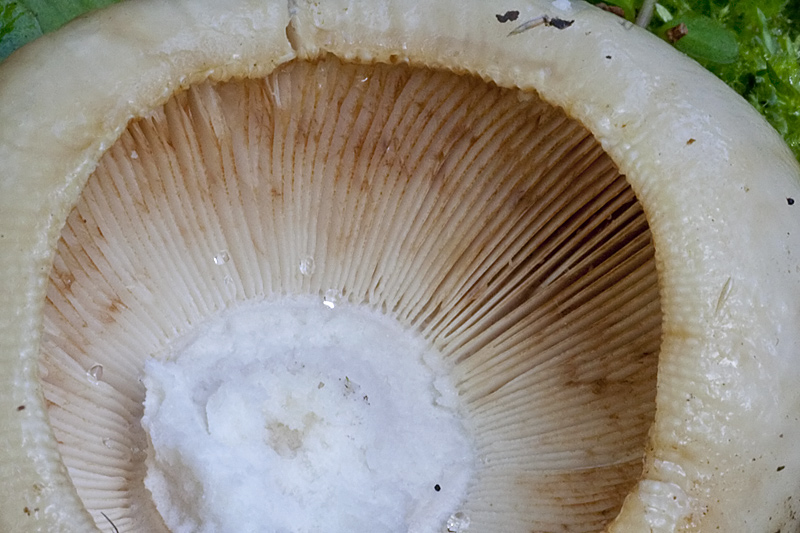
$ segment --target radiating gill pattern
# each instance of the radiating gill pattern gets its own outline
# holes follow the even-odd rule
[[[327,59],[286,64],[267,78],[191,87],[145,118],[134,121],[103,157],[63,230],[49,283],[40,367],[51,420],[66,465],[82,499],[100,527],[108,527],[103,511],[121,531],[166,531],[144,491],[141,370],[145,359],[210,316],[241,301],[294,294],[335,295],[339,299],[373,306],[423,334],[453,365],[482,460],[464,509],[474,531],[599,531],[614,514],[639,475],[646,434],[654,415],[655,382],[661,323],[653,248],[645,216],[627,182],[591,135],[579,124],[531,94],[500,88],[471,77],[404,66],[346,64]],[[86,375],[96,365],[103,365],[99,380]]]

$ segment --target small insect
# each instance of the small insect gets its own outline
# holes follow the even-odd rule
[[[518,26],[508,34],[509,36],[518,34],[526,31],[530,29],[541,25],[553,27],[560,30],[571,26],[574,22],[574,20],[566,20],[545,15],[541,15],[525,22]]]
[[[107,520],[113,529],[114,533],[119,533],[119,531],[117,527],[109,517],[103,512],[99,513]]]

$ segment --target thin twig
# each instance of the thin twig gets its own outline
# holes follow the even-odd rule
[[[644,0],[642,7],[637,16],[636,21],[636,25],[645,28],[649,25],[651,21],[653,16],[656,3],[656,0]]]
[[[509,36],[518,34],[528,30],[532,28],[546,23],[547,18],[546,14],[538,17],[531,19],[521,24],[514,29],[508,34]]]
[[[117,527],[109,517],[103,512],[99,513],[109,522],[113,529],[114,533],[119,533],[119,531]]]
[[[573,24],[575,20],[566,20],[558,18],[552,18],[546,15],[542,15],[531,19],[523,23],[518,26],[507,35],[510,36],[518,34],[528,30],[534,27],[542,25],[554,27],[559,30],[567,28]]]

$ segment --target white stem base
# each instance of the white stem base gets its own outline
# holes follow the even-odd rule
[[[172,533],[216,531],[272,531],[281,532],[352,531],[446,532],[447,522],[465,496],[474,465],[474,448],[462,422],[457,394],[448,379],[446,363],[422,340],[383,315],[357,306],[331,305],[329,300],[289,299],[275,303],[262,303],[227,313],[184,342],[165,360],[149,360],[144,380],[147,390],[143,423],[151,441],[146,484]]]

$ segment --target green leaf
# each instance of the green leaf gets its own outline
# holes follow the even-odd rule
[[[673,18],[671,13],[666,7],[659,3],[655,4],[655,11],[658,17],[664,22],[670,22]]]
[[[756,10],[761,31],[761,38],[763,46],[764,46],[770,55],[775,54],[777,50],[777,46],[775,42],[775,39],[770,30],[768,21],[767,21],[766,17],[760,8],[757,8]]]
[[[42,31],[34,15],[24,6],[19,3],[5,0],[0,0],[0,62],[15,50],[24,44],[42,35]]]
[[[117,2],[119,0],[18,0],[19,2],[24,3],[29,10],[34,13],[44,33],[47,33],[56,29],[75,18],[90,11],[110,5]]]
[[[666,35],[667,30],[682,23],[686,25],[688,33],[674,43],[675,48],[698,60],[718,64],[729,64],[735,62],[739,54],[739,46],[735,34],[719,22],[707,16],[695,14],[686,14],[675,18],[666,27],[662,28],[662,35]]]
[[[90,11],[115,3],[120,0],[0,0],[0,62],[18,48],[45,33],[55,30],[71,20]]]

